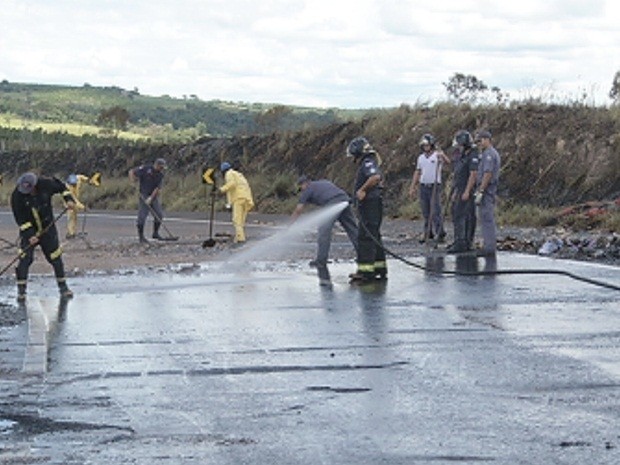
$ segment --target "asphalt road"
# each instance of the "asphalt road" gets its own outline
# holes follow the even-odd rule
[[[40,280],[32,283],[35,301],[27,303],[46,317],[46,353],[25,347],[26,356],[45,372],[15,375],[0,382],[0,459],[1,463],[116,464],[414,464],[418,463],[579,464],[617,464],[620,460],[620,381],[618,292],[556,276],[440,277],[391,260],[389,282],[351,288],[346,280],[354,265],[344,260],[330,266],[334,288],[319,287],[315,271],[300,261],[277,262],[261,260],[250,250],[242,250],[228,261],[206,263],[198,267],[75,278],[71,281],[77,297],[65,306]],[[418,262],[441,269],[529,268],[556,267],[616,283],[620,281],[619,269],[583,263],[559,262],[528,256],[500,254],[496,263],[476,258],[433,257]]]
[[[105,241],[123,239],[135,240],[137,236],[136,227],[136,211],[112,211],[95,210],[80,213],[78,219],[78,232],[87,231],[89,241]],[[165,212],[164,227],[160,230],[163,236],[169,235],[184,237],[192,237],[199,236],[207,239],[209,232],[210,215],[205,212],[174,212],[169,215]],[[252,213],[247,224],[248,233],[264,236],[273,228],[284,221],[285,216]],[[1,245],[6,245],[17,242],[17,228],[11,212],[6,208],[0,210],[0,231]],[[213,234],[233,232],[230,212],[215,212],[213,220]],[[64,216],[58,220],[57,226],[62,240],[66,232],[66,217]],[[152,217],[148,216],[146,232],[150,236]],[[56,207],[55,212],[57,216],[63,211]]]
[[[267,237],[212,263],[100,275],[92,274],[71,278],[76,299],[60,303],[44,277],[32,279],[28,322],[3,333],[0,343],[2,362],[23,368],[18,372],[4,373],[0,385],[0,462],[7,463],[109,464],[261,463],[324,464],[497,463],[617,464],[620,460],[620,381],[618,292],[559,276],[507,275],[492,277],[438,276],[390,259],[390,281],[352,288],[346,280],[355,265],[342,259],[330,266],[333,288],[319,287],[316,273],[284,246],[299,247],[299,243],[279,234],[278,217],[262,216],[247,226],[255,237]],[[433,269],[470,271],[495,269],[554,268],[618,284],[619,268],[501,253],[496,261],[472,257],[445,257],[440,254],[411,260]],[[87,219],[90,241],[135,241],[135,212],[90,212]],[[199,214],[172,215],[166,221],[171,231],[189,237],[204,237],[208,222]],[[0,211],[0,235],[15,229],[9,214]],[[230,231],[229,214],[219,213],[215,231]],[[276,247],[289,259],[273,260]],[[13,283],[0,283],[6,296]]]

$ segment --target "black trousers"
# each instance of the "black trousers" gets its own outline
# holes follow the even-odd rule
[[[21,253],[16,270],[16,277],[19,284],[25,284],[28,277],[29,268],[34,259],[34,250],[36,246],[40,246],[47,260],[52,266],[56,277],[59,283],[65,281],[65,275],[63,262],[61,257],[62,251],[59,246],[58,235],[57,230],[55,226],[51,226],[39,239],[39,243],[32,247],[27,238],[22,236],[20,242]]]
[[[456,198],[453,204],[452,212],[454,228],[454,242],[457,247],[468,249],[472,249],[475,234],[476,224],[476,215],[474,199],[470,197],[467,201],[461,200],[461,194],[457,194]]]
[[[380,230],[383,217],[383,203],[381,198],[370,198],[358,203],[359,220],[360,224],[358,229],[357,264],[359,273],[373,277],[377,274],[385,275],[387,271],[386,258]]]

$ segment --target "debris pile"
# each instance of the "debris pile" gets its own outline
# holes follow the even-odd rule
[[[526,231],[519,235],[510,234],[498,240],[498,248],[502,250],[526,253],[552,257],[591,261],[596,261],[613,264],[620,264],[620,234],[613,232],[606,233],[602,232],[572,232],[561,228],[550,232],[540,231],[536,232]]]

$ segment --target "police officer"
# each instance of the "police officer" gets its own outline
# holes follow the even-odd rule
[[[472,249],[476,223],[474,196],[474,189],[476,184],[479,160],[478,153],[471,135],[467,130],[459,130],[454,137],[453,146],[458,148],[454,161],[454,173],[452,201],[452,212],[454,228],[454,243],[446,249],[447,253],[462,253]]]
[[[480,255],[494,255],[496,252],[496,238],[495,205],[501,160],[498,152],[494,147],[492,143],[492,136],[489,131],[483,130],[478,133],[476,137],[476,142],[482,151],[480,158],[480,166],[477,175],[477,189],[475,197],[475,203],[477,204],[480,223],[480,230],[482,237],[483,243]]]
[[[351,283],[362,282],[368,282],[375,279],[387,279],[387,266],[380,229],[383,217],[383,202],[382,198],[383,186],[383,176],[379,166],[379,157],[365,137],[357,137],[350,142],[347,149],[347,156],[352,157],[354,162],[358,165],[358,169],[355,182],[355,199],[359,215],[357,251],[357,272],[349,276]]]
[[[140,196],[137,220],[137,226],[140,243],[149,243],[144,234],[144,229],[147,217],[149,213],[153,214],[153,231],[152,238],[160,240],[164,240],[159,231],[163,217],[163,212],[159,198],[162,187],[165,169],[167,165],[165,159],[159,158],[153,164],[143,165],[129,170],[128,175],[132,182],[139,181],[139,192]]]
[[[62,255],[62,250],[59,245],[58,234],[51,202],[54,194],[61,194],[69,210],[75,208],[74,200],[64,182],[56,178],[49,178],[39,177],[30,171],[21,175],[18,179],[17,184],[11,195],[11,208],[20,232],[20,252],[18,264],[16,268],[16,276],[18,292],[17,297],[18,302],[25,302],[29,269],[34,259],[34,248],[39,244],[47,261],[52,265],[60,293],[63,298],[73,298],[73,293],[67,286]]]

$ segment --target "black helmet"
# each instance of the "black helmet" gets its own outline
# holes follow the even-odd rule
[[[419,146],[422,147],[425,145],[430,145],[433,149],[435,146],[436,142],[435,138],[432,134],[428,133],[427,133],[422,136],[422,137],[419,142]]]
[[[347,148],[347,156],[352,157],[356,159],[361,156],[366,154],[375,153],[375,151],[370,144],[366,138],[360,136],[353,139],[349,144]]]
[[[459,130],[455,135],[453,141],[453,146],[462,146],[468,148],[473,146],[473,138],[469,132],[465,130]]]

